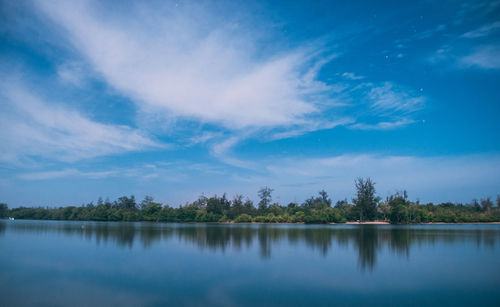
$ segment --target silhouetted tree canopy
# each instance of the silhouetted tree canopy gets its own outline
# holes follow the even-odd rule
[[[111,203],[109,199],[103,200],[100,196],[95,204],[91,202],[80,207],[68,206],[56,208],[40,207],[21,207],[9,209],[6,204],[0,202],[0,218],[60,220],[123,221],[184,222],[228,222],[247,223],[251,222],[266,223],[342,223],[352,221],[363,221],[382,220],[397,224],[437,222],[489,222],[500,221],[500,196],[496,197],[496,206],[490,197],[474,200],[469,204],[458,204],[446,202],[435,205],[431,203],[410,202],[406,191],[396,193],[388,196],[383,203],[376,194],[375,183],[370,179],[359,178],[355,181],[356,195],[351,204],[347,199],[336,201],[335,206],[325,190],[321,190],[316,197],[312,196],[299,205],[293,202],[285,206],[272,202],[272,189],[266,186],[258,191],[260,200],[256,209],[251,200],[240,195],[235,195],[230,201],[224,193],[220,198],[216,195],[209,197],[201,196],[195,201],[175,208],[167,204],[156,202],[153,197],[146,196],[138,205],[134,196],[124,196]]]

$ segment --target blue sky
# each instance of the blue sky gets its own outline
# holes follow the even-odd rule
[[[13,205],[78,205],[103,197],[113,198],[133,194],[139,199],[147,195],[174,206],[196,199],[200,194],[242,194],[256,200],[259,187],[273,187],[275,200],[281,203],[300,202],[324,188],[334,200],[353,197],[355,177],[372,177],[381,197],[406,188],[411,199],[464,202],[500,193],[500,1],[354,1],[346,2],[318,1],[269,2],[199,1],[0,1],[0,201]]]

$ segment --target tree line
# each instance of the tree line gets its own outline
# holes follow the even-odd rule
[[[355,180],[356,195],[350,202],[346,199],[338,201],[334,204],[326,191],[322,190],[318,194],[307,199],[301,204],[292,202],[285,206],[272,201],[272,189],[264,187],[258,191],[259,201],[256,206],[250,199],[237,195],[230,199],[225,195],[208,197],[201,196],[192,203],[188,203],[177,208],[156,202],[149,195],[138,203],[134,196],[123,196],[112,202],[99,198],[96,203],[79,206],[68,206],[56,208],[40,207],[26,207],[10,208],[5,204],[0,204],[0,218],[12,217],[16,219],[65,220],[114,221],[196,222],[275,223],[342,223],[353,221],[361,222],[378,220],[387,221],[396,224],[439,222],[453,223],[468,222],[500,222],[500,196],[497,196],[496,204],[488,197],[465,204],[448,202],[439,204],[414,202],[410,201],[406,191],[399,192],[389,196],[384,201],[376,195],[375,184],[371,179],[359,178]]]

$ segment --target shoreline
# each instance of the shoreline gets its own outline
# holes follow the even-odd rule
[[[188,224],[210,224],[215,225],[222,224],[220,225],[227,224],[250,225],[254,224],[257,225],[473,225],[475,224],[480,225],[484,224],[485,225],[491,224],[492,225],[500,225],[500,221],[492,222],[438,222],[418,223],[396,224],[392,224],[387,221],[369,221],[363,222],[353,221],[342,223],[337,223],[333,222],[329,223],[306,223],[302,222],[294,223],[284,223],[248,222],[237,223],[233,221],[225,222],[203,222],[171,221],[107,221],[85,220],[66,220],[44,219],[17,219],[13,220],[5,219],[0,219],[0,221],[11,221],[9,222],[18,221],[57,221],[76,222],[80,222],[119,223],[123,222],[128,223],[165,223]]]

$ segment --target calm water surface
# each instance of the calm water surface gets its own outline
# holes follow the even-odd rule
[[[330,225],[318,226],[294,225],[230,225],[29,221],[0,221],[0,297],[2,306],[42,305],[46,306],[105,305],[192,305],[196,306],[219,305],[237,306],[260,305],[376,305],[440,305],[500,306],[500,225],[437,225],[407,226]]]

